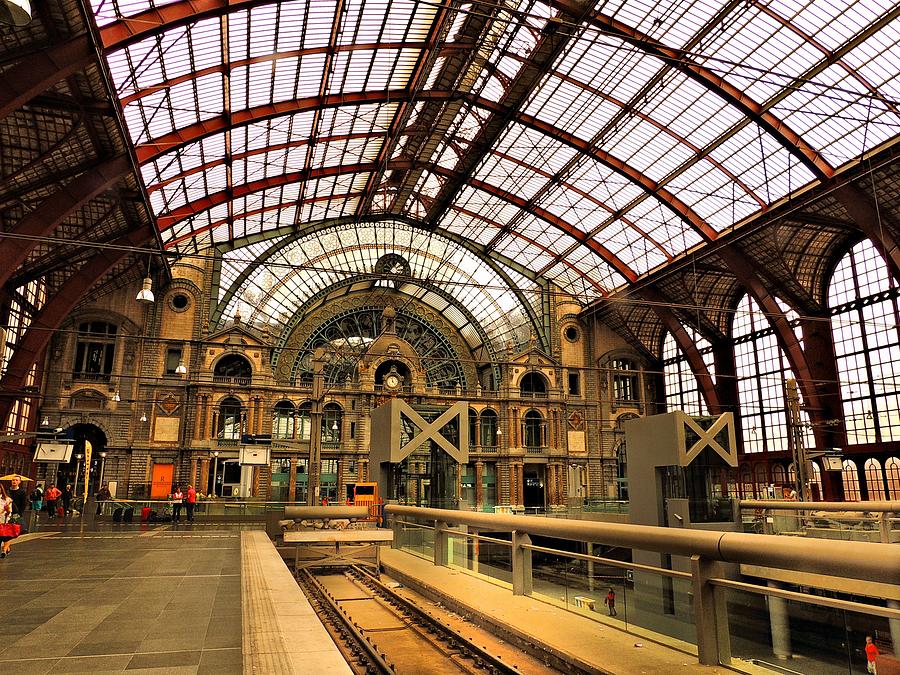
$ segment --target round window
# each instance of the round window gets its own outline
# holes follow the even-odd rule
[[[182,311],[186,309],[189,305],[189,298],[186,294],[182,293],[177,293],[172,295],[170,299],[170,304],[172,308],[177,311]]]
[[[565,328],[564,334],[567,340],[573,342],[577,341],[579,337],[579,333],[578,329],[573,324]]]

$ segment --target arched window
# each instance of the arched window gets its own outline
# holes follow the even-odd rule
[[[767,466],[764,464],[758,464],[755,468],[755,484],[756,494],[758,498],[768,498],[769,496],[767,488],[770,482],[768,475]]]
[[[522,396],[536,397],[546,397],[548,389],[546,378],[542,374],[535,372],[529,372],[521,379],[520,390]]]
[[[240,440],[242,431],[242,406],[240,400],[234,397],[227,397],[220,402],[219,409],[217,436],[219,439],[232,440]]]
[[[544,419],[539,411],[531,410],[524,414],[524,446],[527,448],[541,448],[545,446],[544,431]]]
[[[640,401],[638,368],[634,361],[620,358],[614,359],[610,362],[610,367],[612,371],[612,384],[614,400],[617,402],[635,402]]]
[[[868,495],[868,499],[874,501],[882,501],[886,499],[884,488],[883,476],[880,462],[877,459],[871,458],[864,463],[864,470]]]
[[[809,477],[810,487],[814,497],[817,497],[817,501],[822,499],[822,474],[820,466],[816,461],[811,462],[812,470],[811,476]]]
[[[742,422],[743,449],[745,453],[784,451],[788,450],[788,420],[784,389],[786,379],[794,378],[786,357],[778,345],[774,331],[754,300],[746,294],[737,306],[732,326],[732,334],[735,341],[734,352]],[[814,439],[808,425],[804,429],[804,441],[808,449],[814,446]],[[796,314],[778,302],[790,322],[796,320]],[[809,422],[807,412],[801,411],[802,422]],[[800,338],[798,325],[795,330]]]
[[[297,432],[297,438],[301,440],[309,441],[311,437],[311,403],[309,401],[299,404],[297,410],[297,416],[296,420]]]
[[[499,440],[497,435],[498,429],[498,417],[496,412],[491,409],[486,409],[482,411],[480,418],[481,444],[484,447],[495,447],[499,445]]]
[[[692,416],[704,416],[708,414],[707,406],[698,384],[698,380],[678,346],[672,333],[667,333],[663,345],[663,354],[666,400],[668,411],[681,410]],[[702,357],[711,376],[715,377],[714,356],[709,342],[689,326],[684,326],[684,330],[688,333]]]
[[[772,468],[773,483],[780,488],[780,487],[788,484],[788,476],[783,465],[779,464],[774,464]]]
[[[740,488],[740,496],[744,499],[752,499],[754,496],[754,488],[752,474],[750,466],[745,464],[741,466],[739,470]]]
[[[895,500],[900,500],[900,460],[895,455],[887,459],[885,463],[885,471],[888,489],[888,499]]]
[[[95,321],[81,323],[78,330],[78,334],[73,372],[74,377],[78,379],[109,382],[113,367],[117,326],[105,322]]]
[[[860,501],[860,489],[856,464],[851,460],[843,460],[842,478],[845,500],[848,501]]]
[[[833,312],[832,327],[848,444],[879,443],[900,440],[900,379],[896,374],[896,355],[900,349],[900,327],[896,318],[900,309],[900,294],[880,255],[869,240],[862,240],[844,257],[836,268],[829,287],[829,306]]]
[[[478,413],[473,409],[469,407],[468,413],[469,435],[469,442],[470,446],[475,446],[479,440],[477,437],[478,425]]]
[[[340,405],[332,402],[325,405],[323,409],[322,428],[322,439],[323,443],[335,445],[341,443],[342,433],[342,420],[343,414]]]
[[[277,438],[284,439],[293,437],[295,426],[295,406],[289,401],[281,401],[274,406],[273,417],[272,434],[273,438]]]
[[[240,355],[236,354],[228,354],[219,360],[214,367],[214,382],[224,382],[245,385],[249,385],[252,375],[252,368],[247,359]]]

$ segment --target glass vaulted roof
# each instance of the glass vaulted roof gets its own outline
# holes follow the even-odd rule
[[[706,243],[804,185],[830,178],[840,166],[896,136],[900,130],[900,20],[893,0],[783,0],[741,2],[613,0],[599,2],[507,0],[473,4],[407,0],[209,0],[92,0],[104,49],[165,247],[183,254],[265,238],[337,218],[357,222],[392,215],[475,242],[486,256],[510,259],[586,301],[600,297]],[[352,228],[343,228],[330,245],[352,245]]]
[[[528,314],[539,311],[542,291],[536,284],[499,263],[485,265],[479,257],[459,244],[436,234],[402,223],[391,221],[377,224],[347,224],[324,227],[300,237],[284,237],[252,244],[224,254],[219,274],[219,305],[224,309],[218,320],[221,327],[237,313],[252,326],[265,326],[278,335],[296,318],[295,308],[306,300],[304,311],[309,312],[329,299],[349,293],[389,288],[432,307],[446,319],[452,321],[474,351],[484,345],[500,351],[508,342],[518,345],[524,344],[533,330]],[[394,276],[387,279],[374,275],[379,260],[397,260],[396,269],[381,270]]]

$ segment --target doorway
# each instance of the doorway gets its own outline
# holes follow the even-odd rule
[[[524,486],[524,505],[526,509],[530,508],[543,510],[545,506],[545,484],[544,480],[545,468],[543,465],[526,465],[523,472]]]

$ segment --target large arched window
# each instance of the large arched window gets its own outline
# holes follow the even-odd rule
[[[900,351],[900,304],[898,287],[889,274],[882,258],[868,239],[855,245],[836,267],[829,289],[829,305],[833,314],[832,325],[848,444],[875,443],[900,440],[900,373],[896,356]]]
[[[539,411],[531,410],[524,414],[524,446],[527,448],[540,448],[545,445],[544,432],[544,420]]]
[[[252,368],[247,359],[240,355],[236,354],[229,354],[220,359],[216,364],[214,368],[214,381],[246,385],[249,385],[252,374]]]
[[[219,409],[219,414],[217,428],[217,438],[227,440],[237,440],[241,438],[242,424],[242,407],[239,399],[232,397],[227,397],[220,402]]]
[[[668,411],[681,410],[690,415],[701,416],[708,414],[708,408],[699,387],[697,378],[678,346],[672,333],[667,333],[663,345],[663,356],[665,381],[666,403]],[[711,376],[715,377],[714,358],[709,342],[689,326],[684,328],[700,353]]]
[[[859,482],[856,464],[851,460],[844,460],[842,467],[842,478],[845,500],[848,501],[860,501],[860,491]]]
[[[281,401],[274,406],[273,417],[272,434],[273,438],[285,439],[293,437],[295,425],[295,409],[293,404],[289,401]]]
[[[885,463],[885,473],[887,481],[888,493],[888,499],[895,500],[900,500],[900,459],[895,456],[888,458]]]
[[[498,417],[496,412],[491,409],[486,409],[482,411],[480,418],[481,446],[493,448],[499,445],[498,432]]]
[[[869,458],[864,465],[864,469],[868,499],[874,501],[881,501],[885,500],[885,496],[883,476],[880,462],[873,458]]]
[[[536,372],[529,372],[523,376],[520,386],[520,391],[522,396],[533,397],[546,397],[548,389],[546,378],[541,374]]]
[[[785,451],[789,449],[788,440],[788,417],[785,398],[785,380],[794,377],[784,353],[778,345],[774,331],[754,300],[746,294],[737,307],[732,327],[742,423],[743,448],[745,453]],[[807,448],[813,447],[814,443],[806,411],[801,411],[801,419],[804,425],[804,440]],[[789,320],[796,319],[796,314],[782,306]]]

